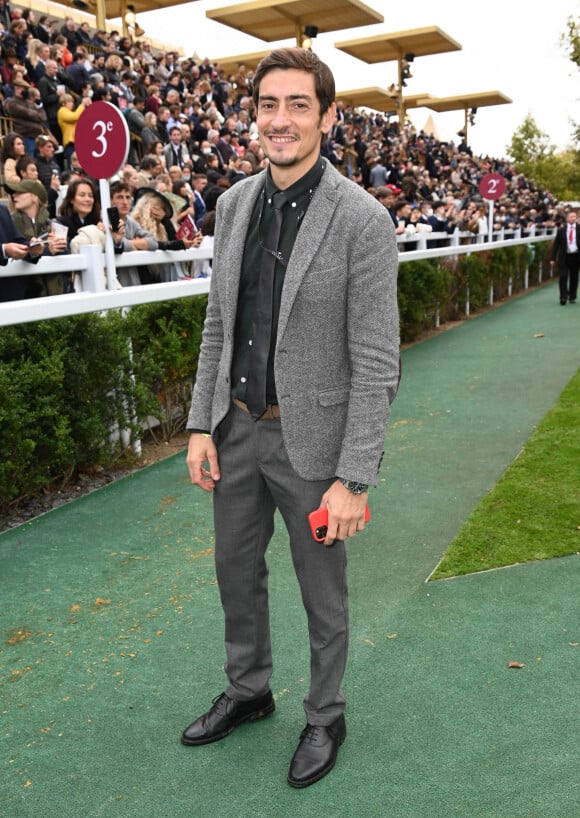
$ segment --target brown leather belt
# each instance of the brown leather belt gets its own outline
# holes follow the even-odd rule
[[[275,404],[267,404],[265,412],[261,415],[260,419],[278,419],[281,417],[279,405]],[[239,408],[246,412],[246,413],[251,414],[247,404],[236,398],[232,398],[232,402]]]

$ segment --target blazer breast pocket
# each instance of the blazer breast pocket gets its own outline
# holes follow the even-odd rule
[[[310,270],[304,278],[299,289],[300,295],[309,300],[328,300],[340,294],[344,288],[346,277],[346,268],[339,266],[322,269],[317,265],[315,269]]]

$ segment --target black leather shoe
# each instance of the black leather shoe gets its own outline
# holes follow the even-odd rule
[[[342,715],[329,726],[312,725],[308,724],[301,734],[299,744],[291,762],[288,777],[288,783],[295,788],[304,788],[318,781],[331,771],[335,764],[339,748],[346,738],[346,728],[344,716]]]
[[[562,305],[566,305],[567,303],[567,299],[560,299],[560,304]]]
[[[221,739],[228,735],[239,725],[245,722],[261,719],[273,713],[275,709],[275,703],[270,690],[262,696],[248,701],[237,701],[229,697],[225,692],[214,699],[212,708],[200,717],[185,729],[181,737],[182,744],[190,746],[207,744]]]

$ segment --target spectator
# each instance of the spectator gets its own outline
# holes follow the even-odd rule
[[[38,182],[38,170],[35,159],[28,155],[23,155],[16,163],[16,172],[20,180],[30,180]]]
[[[127,164],[123,170],[121,176],[121,181],[128,185],[130,189],[132,196],[140,185],[139,184],[139,176],[134,166]]]
[[[173,207],[167,198],[162,194],[150,188],[140,188],[136,193],[134,206],[130,216],[158,240],[159,249],[170,250],[178,250],[187,249],[193,246],[193,240],[176,239],[176,230],[172,220],[173,214]],[[176,281],[185,278],[181,265],[175,261],[160,265],[149,265],[146,283]]]
[[[30,85],[22,79],[14,79],[14,96],[4,102],[4,109],[13,120],[15,129],[21,136],[28,154],[34,155],[36,137],[45,131],[45,118],[42,113],[29,98]]]
[[[6,32],[9,28],[12,21],[10,5],[8,0],[0,0],[0,23],[3,27]]]
[[[90,27],[88,22],[84,21],[80,25],[76,31],[76,34],[79,45],[92,45],[92,38],[90,32]]]
[[[30,263],[36,263],[40,260],[44,247],[41,241],[30,245],[16,227],[7,208],[0,204],[0,266],[5,266],[10,259],[26,261]],[[0,301],[5,302],[29,298],[30,276],[0,276]]]
[[[222,127],[219,132],[219,137],[215,144],[221,159],[221,164],[224,169],[228,166],[230,160],[235,152],[231,145],[231,131],[226,127]]]
[[[57,236],[52,230],[51,223],[46,205],[47,197],[44,187],[38,181],[26,180],[13,186],[11,193],[14,210],[12,217],[17,229],[28,242],[38,239],[43,245],[43,253],[53,255],[64,253],[67,249],[67,243],[66,238]],[[36,297],[60,294],[64,292],[63,277],[59,274],[49,274],[31,277],[27,289],[27,297]]]
[[[100,204],[98,200],[96,190],[91,180],[86,178],[74,180],[69,184],[57,221],[68,228],[67,240],[69,244],[81,228],[87,225],[95,225],[104,233],[104,226],[101,220]]]
[[[62,140],[62,135],[58,121],[58,112],[61,98],[66,91],[65,86],[59,81],[58,72],[58,64],[53,59],[47,59],[45,66],[45,72],[38,82],[38,88],[47,120],[49,129],[59,144]]]
[[[550,266],[553,267],[558,261],[560,304],[565,306],[568,301],[572,304],[576,304],[580,263],[580,229],[577,223],[577,213],[571,209],[566,216],[566,223],[558,229],[552,248],[550,259]]]
[[[20,181],[16,168],[17,161],[27,154],[26,148],[23,139],[19,133],[15,132],[11,132],[5,136],[2,145],[0,157],[2,163],[4,183],[7,187]]]
[[[27,53],[27,43],[30,38],[26,22],[21,19],[14,19],[10,24],[4,37],[4,46],[13,48],[20,64],[24,64]]]
[[[158,244],[154,236],[142,227],[129,214],[132,206],[133,198],[131,187],[126,182],[118,181],[111,184],[111,205],[118,208],[121,221],[121,228],[120,239],[115,246],[116,252],[124,253],[139,250],[147,250],[152,251],[157,249]],[[142,284],[138,265],[133,267],[120,267],[117,273],[119,281],[122,286],[134,286]]]
[[[60,34],[65,38],[67,47],[71,54],[74,54],[77,48],[81,43],[77,33],[75,23],[72,17],[68,16],[65,19],[64,23],[60,30]]]
[[[156,157],[161,164],[164,171],[166,168],[166,162],[164,152],[164,146],[160,140],[155,140],[149,144],[145,153],[145,156],[151,156]]]
[[[49,58],[50,54],[50,46],[38,39],[29,39],[28,46],[27,55],[24,63],[30,80],[34,85],[38,85],[39,81],[44,74],[46,62]]]
[[[74,99],[72,95],[66,93],[62,95],[60,107],[57,114],[58,124],[62,133],[62,144],[64,151],[64,160],[66,168],[70,169],[70,158],[74,150],[74,142],[76,127],[78,120],[84,111],[91,103],[91,98],[87,96],[83,97],[81,102],[75,110],[74,107]]]
[[[159,141],[159,136],[157,130],[157,115],[151,111],[144,112],[143,121],[143,126],[141,132],[142,149],[143,153],[147,152],[150,145],[154,142]]]
[[[170,167],[176,165],[182,169],[186,167],[191,170],[192,161],[186,146],[182,143],[182,134],[181,127],[176,125],[171,128],[169,132],[169,142],[164,148],[163,153],[166,167]]]
[[[56,204],[60,190],[60,167],[54,158],[55,152],[55,146],[53,141],[48,135],[40,135],[36,141],[36,164],[38,172],[38,178],[45,188],[48,198],[48,207],[51,218],[54,218],[56,214]]]
[[[170,141],[168,129],[168,124],[171,114],[170,110],[167,106],[161,105],[158,110],[157,115],[157,138],[162,142],[165,147]]]
[[[395,195],[391,187],[387,186],[380,186],[376,192],[376,199],[387,209],[392,220],[395,228],[399,225],[395,211],[395,202],[396,200]]]
[[[395,217],[397,221],[397,224],[395,228],[395,232],[398,236],[404,234],[410,221],[411,208],[410,204],[405,198],[396,202],[395,207]]]
[[[46,15],[41,15],[39,18],[35,36],[47,45],[50,45],[53,32],[53,21]]]
[[[89,83],[89,74],[85,66],[85,55],[81,50],[76,50],[73,55],[73,61],[67,69],[68,79],[67,83],[72,92],[80,96]]]
[[[369,172],[369,181],[371,186],[376,188],[387,185],[389,175],[383,163],[383,159],[381,155],[377,155],[374,159]]]

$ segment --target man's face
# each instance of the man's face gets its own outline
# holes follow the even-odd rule
[[[316,95],[313,75],[297,69],[273,69],[264,76],[260,83],[257,122],[260,135],[260,143],[272,166],[284,173],[283,169],[292,169],[290,176],[292,180],[298,179],[312,167],[320,151],[321,135],[330,131],[335,115],[334,103],[322,116],[320,112],[320,106]]]
[[[132,198],[129,191],[122,190],[115,193],[111,198],[112,205],[118,208],[120,216],[124,218],[129,214],[132,203]]]
[[[38,146],[37,151],[40,156],[45,159],[49,160],[53,158],[54,154],[54,144],[50,141],[45,141]]]
[[[577,215],[576,211],[570,211],[567,215],[566,220],[568,224],[575,225],[577,222]]]
[[[177,129],[173,129],[170,134],[170,138],[172,143],[176,146],[180,144],[181,140],[181,131]]]
[[[58,68],[57,63],[51,60],[46,62],[45,71],[46,75],[50,78],[56,76]]]
[[[12,195],[13,203],[16,211],[28,213],[36,213],[38,209],[39,198],[30,192],[14,192]]]
[[[207,179],[204,175],[204,177],[193,180],[192,184],[195,190],[201,193],[207,185]]]
[[[48,45],[44,45],[43,47],[39,49],[38,55],[40,60],[44,62],[49,58],[50,53],[50,49]]]

